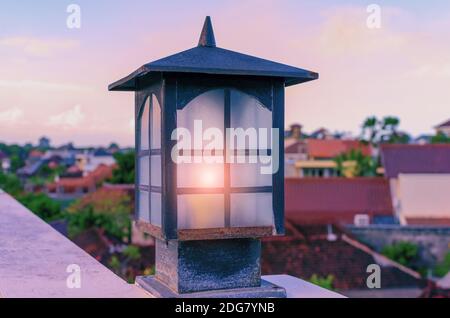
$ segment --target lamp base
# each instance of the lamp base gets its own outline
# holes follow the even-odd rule
[[[285,289],[262,279],[261,282],[261,286],[257,287],[236,288],[232,289],[211,290],[205,291],[185,293],[180,294],[172,290],[161,282],[154,276],[138,276],[136,279],[136,284],[157,298],[286,298],[286,293]]]

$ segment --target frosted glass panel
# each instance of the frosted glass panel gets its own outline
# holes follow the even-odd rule
[[[230,209],[231,207],[230,219],[232,227],[242,227],[265,226],[273,226],[272,197],[272,193],[246,193],[244,194],[231,194],[230,201]]]
[[[215,228],[219,228],[224,227],[224,195],[220,194],[201,194],[197,195],[178,195],[178,229],[192,229]]]
[[[248,163],[248,160],[247,163],[236,163],[230,165],[231,169],[230,168],[231,186],[234,187],[243,187],[266,186],[272,186],[272,174],[262,174],[261,171],[262,163]],[[266,166],[266,164],[263,165]]]
[[[161,194],[159,193],[151,193],[151,202],[150,200],[151,206],[151,224],[161,227]]]
[[[161,186],[161,156],[159,155],[153,155],[155,156],[151,156],[151,185],[154,186]]]
[[[268,128],[272,128],[272,116],[271,111],[264,107],[262,105],[258,100],[251,96],[236,90],[231,90],[231,126],[234,127],[251,128],[249,127],[257,128],[261,127]]]
[[[241,127],[245,129],[250,128],[272,128],[272,115],[271,111],[264,107],[262,105],[258,100],[251,96],[241,92],[235,90],[231,90],[231,127]]]
[[[144,156],[139,159],[139,179],[138,184],[143,185],[149,185],[149,158],[148,156]]]
[[[224,167],[223,163],[209,163],[203,162],[201,163],[183,163],[177,165],[177,181],[178,187],[205,187],[209,188],[216,187],[224,187]],[[223,157],[202,157],[203,160],[209,160],[206,162],[211,162],[215,159],[223,161]]]
[[[161,109],[158,100],[155,95],[152,95],[152,114],[151,135],[151,148],[154,149],[160,149],[161,147]]]
[[[264,107],[262,105],[258,100],[251,96],[236,90],[231,90],[231,127],[236,129],[240,128],[243,129],[245,134],[242,133],[237,136],[232,136],[230,147],[232,149],[271,149],[271,138],[272,116],[271,111]]]
[[[139,218],[140,220],[149,221],[149,193],[141,190],[140,192],[139,190]]]
[[[149,148],[149,100],[147,97],[144,107],[141,118],[140,119],[140,150],[148,150]]]
[[[214,90],[205,93],[197,97],[187,104],[188,105],[181,110],[177,110],[177,126],[188,129],[193,139],[194,131],[194,120],[201,120],[201,126],[196,126],[196,128],[204,132],[208,128],[218,128],[223,134],[224,128],[224,90]],[[201,149],[204,145],[209,144],[209,141],[204,140],[203,144],[197,145],[192,144],[192,149]]]

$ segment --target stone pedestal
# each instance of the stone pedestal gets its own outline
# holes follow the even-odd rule
[[[162,283],[154,276],[138,276],[136,279],[136,284],[157,298],[286,298],[286,293],[285,289],[269,282],[261,279],[261,286],[257,287],[239,288],[215,290],[187,293],[178,293],[172,290]]]
[[[137,277],[136,283],[153,294],[157,297],[287,297],[284,289],[267,282],[261,280],[260,258],[261,244],[260,239],[226,239],[222,240],[192,241],[164,241],[156,240],[156,269],[155,276],[143,277]]]

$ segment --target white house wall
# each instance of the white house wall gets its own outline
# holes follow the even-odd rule
[[[397,181],[391,181],[391,187],[392,195],[396,209],[399,213],[400,219],[413,218],[450,218],[450,174],[400,174]]]

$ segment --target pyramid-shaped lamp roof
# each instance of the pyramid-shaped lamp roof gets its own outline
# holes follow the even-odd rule
[[[208,15],[205,20],[203,28],[201,33],[199,41],[198,46],[207,47],[216,47],[215,38],[212,25],[211,19]]]
[[[285,85],[289,86],[317,79],[319,75],[314,72],[267,60],[217,47],[210,17],[208,16],[205,20],[199,41],[198,46],[164,58],[145,64],[129,75],[109,85],[108,89],[111,91],[132,91],[136,90],[136,80],[141,77],[154,76],[164,73],[190,73],[245,76],[259,76],[281,78],[285,81]]]

